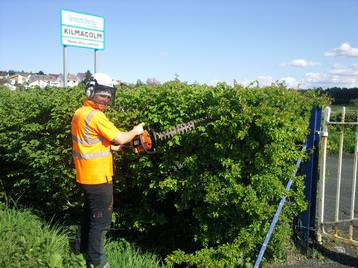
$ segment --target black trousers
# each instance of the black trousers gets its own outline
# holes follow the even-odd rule
[[[93,265],[95,267],[102,267],[107,262],[104,251],[105,236],[110,227],[113,207],[113,186],[112,182],[108,182],[108,183],[92,185],[78,184],[84,193],[85,197],[85,201],[83,213],[81,219],[81,224],[79,229],[80,241],[80,248],[86,255],[87,266]]]

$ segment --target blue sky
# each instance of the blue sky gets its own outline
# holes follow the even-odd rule
[[[178,75],[181,81],[215,84],[217,82],[226,82],[232,84],[234,80],[245,85],[257,79],[262,86],[283,79],[289,86],[298,88],[339,86],[343,87],[358,87],[358,0],[195,0],[96,0],[0,0],[0,70],[44,71],[46,73],[61,73],[63,69],[63,53],[60,41],[60,19],[61,9],[67,9],[105,17],[105,50],[98,52],[98,70],[125,82],[136,82],[138,78],[145,82],[149,78],[154,78],[162,82],[174,79]],[[68,47],[68,70],[72,73],[83,72],[87,70],[93,71],[93,50]]]

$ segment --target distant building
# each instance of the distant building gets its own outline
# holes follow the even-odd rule
[[[72,74],[68,74],[67,77],[67,81],[66,85],[69,87],[72,87],[78,85],[80,81],[78,80],[77,76]]]
[[[1,77],[0,75],[1,84],[6,86],[13,90],[14,90],[18,87],[24,88],[37,87],[43,88],[47,87],[63,87],[63,75],[54,73],[47,74],[40,74],[30,73],[22,71],[20,72],[16,72],[12,75],[5,71],[0,71]],[[85,73],[70,74],[70,72],[67,76],[66,86],[69,87],[77,86],[80,82],[84,81],[86,77],[86,73]]]
[[[120,80],[113,80],[113,83],[116,87],[118,85],[119,86],[123,84],[124,83]]]
[[[4,84],[4,86],[5,86],[11,90],[16,90],[16,86],[11,84],[7,82],[7,83]]]
[[[25,76],[18,74],[14,74],[16,75],[9,76],[7,79],[9,84],[14,85],[21,85],[25,84],[28,80],[30,76],[31,75],[27,76]]]
[[[47,86],[56,86],[56,77],[48,75],[31,75],[28,82],[27,87],[34,87],[39,86],[37,87],[43,88]]]
[[[77,76],[78,81],[80,82],[84,81],[86,77],[86,73],[77,73],[76,78]]]

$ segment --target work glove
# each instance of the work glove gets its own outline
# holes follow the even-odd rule
[[[136,135],[141,135],[143,133],[144,129],[143,130],[144,123],[141,123],[139,124],[134,127],[133,126],[133,131],[135,134]]]

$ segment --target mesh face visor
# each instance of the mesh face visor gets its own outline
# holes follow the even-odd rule
[[[116,89],[113,87],[106,86],[102,85],[96,85],[95,87],[95,91],[94,95],[102,95],[109,96],[111,99],[111,104],[114,104],[115,102]]]

